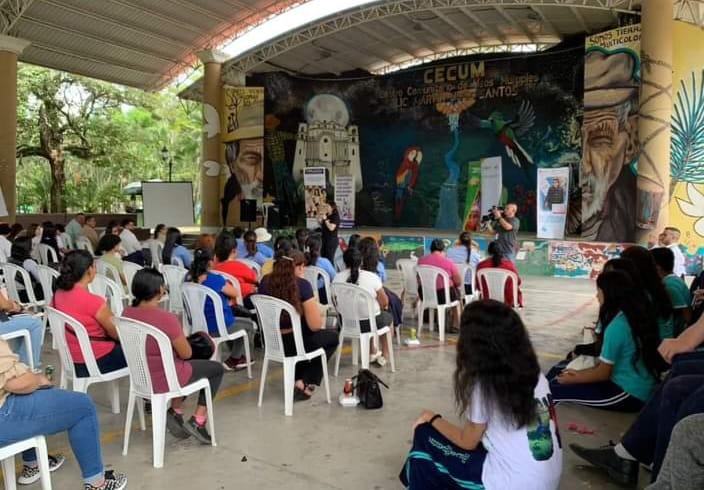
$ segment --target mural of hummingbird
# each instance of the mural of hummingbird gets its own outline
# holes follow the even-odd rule
[[[527,172],[529,165],[534,165],[534,160],[520,144],[516,138],[524,135],[531,129],[535,122],[535,111],[529,101],[522,101],[517,114],[513,120],[506,121],[501,113],[496,111],[491,114],[488,119],[480,121],[479,127],[485,129],[489,129],[493,131],[503,145],[507,154],[515,165]]]

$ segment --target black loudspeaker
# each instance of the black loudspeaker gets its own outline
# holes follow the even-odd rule
[[[280,211],[278,206],[273,206],[268,209],[267,215],[267,223],[265,224],[266,228],[270,230],[275,229],[281,229],[281,220]]]
[[[257,218],[256,207],[257,207],[257,203],[256,199],[241,199],[240,202],[240,222],[255,222]]]

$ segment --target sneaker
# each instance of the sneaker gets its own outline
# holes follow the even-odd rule
[[[166,426],[170,433],[175,437],[181,439],[185,439],[190,437],[190,433],[185,430],[183,416],[177,413],[170,407],[167,411]]]
[[[235,368],[239,370],[244,369],[250,366],[254,365],[255,361],[250,359],[249,363],[244,355],[242,357],[238,359]]]
[[[84,490],[122,490],[126,488],[127,484],[127,478],[125,474],[116,473],[115,474],[113,470],[105,471],[104,477],[104,481],[102,485],[94,485],[86,483],[84,485]]]
[[[372,354],[370,354],[370,358],[369,360],[370,364],[377,362],[377,361],[382,355],[382,351],[379,350]]]
[[[184,423],[184,429],[188,432],[200,442],[208,445],[212,444],[211,437],[206,428],[205,425],[198,425],[194,417],[191,417],[188,422]]]
[[[30,466],[25,464],[17,481],[21,485],[28,485],[34,483],[40,479],[40,471],[38,466]],[[48,456],[49,462],[49,468],[50,472],[53,472],[62,466],[65,461],[65,457],[60,454]]]
[[[375,360],[376,364],[381,367],[384,367],[387,363],[387,361],[383,355],[379,355]]]
[[[613,444],[594,449],[586,448],[576,444],[570,444],[569,446],[575,454],[590,463],[596,467],[606,471],[609,477],[616,482],[628,488],[636,488],[638,482],[639,464],[637,461],[633,461],[619,457],[615,452]]]

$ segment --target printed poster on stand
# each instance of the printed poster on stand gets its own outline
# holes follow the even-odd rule
[[[306,228],[313,229],[320,227],[320,222],[323,216],[327,211],[327,200],[326,169],[323,167],[308,167],[304,169],[304,190],[305,198]]]
[[[560,239],[564,238],[567,211],[568,206],[570,167],[565,167],[559,168],[538,168],[537,190],[538,200],[536,204],[537,210],[537,238]]]
[[[355,183],[354,176],[348,175],[336,174],[334,184],[335,188],[334,193],[334,200],[337,206],[341,221],[340,228],[352,228],[355,223]]]

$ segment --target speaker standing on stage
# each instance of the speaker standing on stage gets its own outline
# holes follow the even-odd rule
[[[516,216],[517,208],[516,204],[511,203],[506,205],[505,210],[501,211],[497,208],[493,209],[495,220],[489,224],[489,231],[493,233],[495,231],[497,235],[496,239],[498,248],[501,255],[515,263],[515,258],[517,238],[517,234],[520,227],[520,221]]]
[[[321,255],[334,263],[334,259],[337,248],[339,244],[338,239],[338,230],[340,222],[340,217],[335,202],[330,202],[326,213],[320,223],[322,231],[322,246]]]

